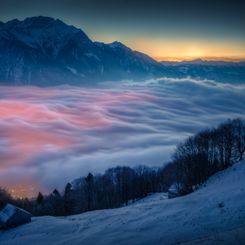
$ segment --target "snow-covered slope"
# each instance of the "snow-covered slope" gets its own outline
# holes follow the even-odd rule
[[[123,208],[108,210],[94,211],[74,216],[57,218],[49,217],[34,218],[32,223],[10,230],[0,233],[0,241],[1,245],[30,244],[80,244],[87,245],[94,244],[98,245],[123,244],[127,245],[142,244],[166,244],[245,244],[245,160],[224,171],[217,174],[209,179],[205,185],[197,191],[187,196],[173,199],[166,199],[164,194],[155,194],[142,201]]]

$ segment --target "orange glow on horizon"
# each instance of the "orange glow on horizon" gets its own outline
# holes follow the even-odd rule
[[[162,56],[164,57],[158,56],[160,57],[155,57],[153,56],[152,58],[160,62],[163,61],[176,62],[189,61],[197,59],[201,59],[207,61],[219,61],[234,62],[238,62],[245,61],[245,57],[221,57],[223,56],[217,57],[213,57],[199,56],[195,56],[177,57],[170,57]]]
[[[102,40],[106,43],[112,42],[115,40],[119,40],[124,44],[132,49],[137,51],[142,52],[159,61],[180,61],[198,59],[212,60],[233,61],[245,61],[245,47],[244,42],[240,41],[232,40],[192,40],[184,38],[182,39],[173,38],[169,37],[165,38],[159,38],[153,39],[146,37],[137,37],[128,39],[124,37],[111,37],[109,36],[105,38],[101,37],[95,37],[95,39]]]
[[[245,61],[245,45],[243,44],[208,43],[202,42],[198,43],[192,42],[160,42],[155,42],[153,41],[146,44],[143,40],[140,44],[140,42],[136,45],[132,44],[132,48],[140,51],[147,54],[157,60],[160,61],[166,60],[167,61],[179,61],[199,59],[210,60],[235,61]]]
[[[36,181],[32,180],[33,181],[29,180],[31,181],[27,181],[20,183],[22,184],[14,184],[9,188],[7,190],[11,195],[12,197],[17,198],[23,199],[26,198],[35,198],[37,195],[41,190],[42,188],[42,193],[44,194],[48,193],[48,190],[45,189],[39,185]]]

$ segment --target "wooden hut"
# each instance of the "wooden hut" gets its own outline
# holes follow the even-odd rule
[[[28,212],[11,204],[6,204],[4,208],[0,211],[0,229],[6,229],[18,226],[19,225],[31,222],[31,217],[32,215]]]

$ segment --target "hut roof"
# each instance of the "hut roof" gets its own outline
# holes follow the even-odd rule
[[[23,219],[23,216],[29,217],[33,216],[28,212],[11,204],[6,204],[4,208],[0,211],[0,227],[4,225],[7,225],[8,223],[11,219],[12,218],[17,215],[22,216]],[[20,223],[19,221],[18,223]]]

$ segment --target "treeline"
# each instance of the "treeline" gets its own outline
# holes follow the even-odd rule
[[[234,163],[244,159],[245,151],[245,121],[241,119],[229,120],[215,128],[204,130],[194,136],[190,137],[184,142],[178,145],[173,155],[173,161],[160,168],[152,168],[141,166],[136,168],[122,167],[110,168],[104,174],[98,175],[94,175],[90,173],[86,176],[67,184],[62,192],[55,190],[48,196],[39,193],[36,199],[13,199],[6,190],[0,188],[0,208],[7,202],[17,205],[29,211],[35,215],[53,215],[58,216],[76,214],[93,210],[114,208],[122,206],[139,199],[146,197],[149,193],[160,192],[166,192],[170,186],[175,186],[178,194],[183,195],[190,193],[208,179],[213,174],[230,166]]]
[[[85,177],[76,180],[71,183],[67,183],[62,193],[55,189],[50,195],[45,196],[40,192],[35,200],[23,199],[14,199],[8,194],[6,190],[0,189],[0,200],[4,203],[10,202],[21,207],[37,216],[42,215],[50,215],[59,216],[75,214],[93,210],[114,208],[122,206],[139,199],[146,197],[149,193],[160,192],[166,192],[173,181],[171,177],[172,168],[170,164],[168,167],[154,169],[144,166],[140,166],[136,168],[124,167],[109,168],[104,174],[98,175],[94,175],[90,173]]]
[[[173,163],[175,166],[176,186],[180,194],[187,194],[191,192],[200,185],[207,180],[210,176],[219,171],[227,168],[233,164],[244,159],[245,151],[245,121],[241,119],[236,119],[232,120],[229,120],[221,124],[216,128],[204,130],[192,137],[189,137],[185,142],[178,145],[173,157]]]

